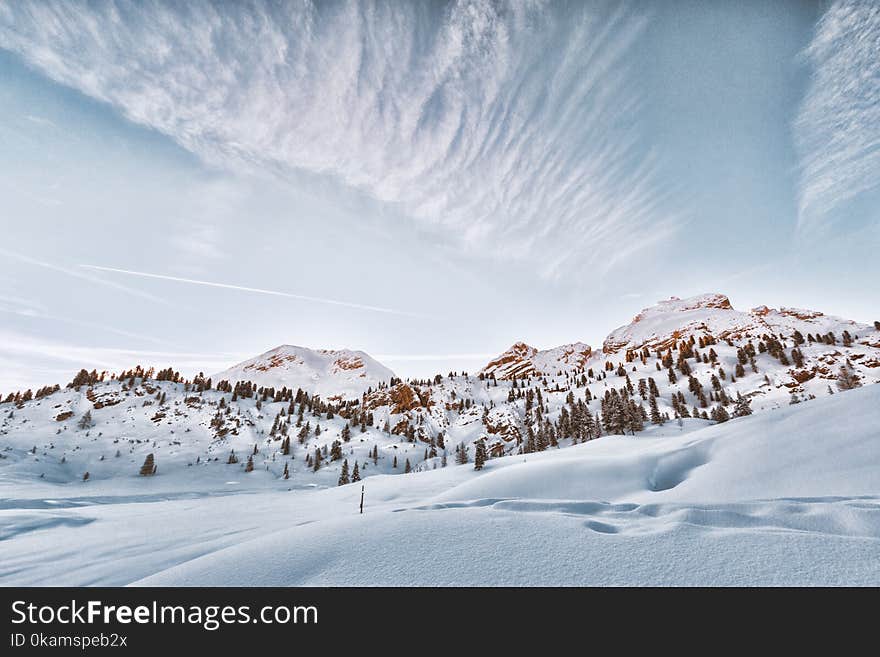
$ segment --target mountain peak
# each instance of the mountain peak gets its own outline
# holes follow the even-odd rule
[[[327,397],[332,396],[350,398],[358,397],[369,388],[377,389],[379,382],[387,382],[395,376],[393,372],[364,352],[347,349],[316,349],[284,344],[214,375],[214,380],[251,381],[260,386],[277,388],[286,387],[295,390],[300,387],[305,391]]]
[[[763,334],[787,334],[793,331],[824,333],[845,326],[857,326],[854,322],[826,315],[817,311],[783,307],[777,310],[764,305],[757,306],[748,312],[737,311],[732,306],[727,296],[719,293],[709,293],[682,299],[674,297],[642,310],[630,323],[613,331],[603,343],[603,353],[612,354],[624,349],[665,349],[680,338],[697,334],[710,335],[720,339],[737,338],[745,336],[759,336]]]
[[[637,323],[649,315],[662,313],[685,312],[700,309],[709,309],[732,310],[732,306],[727,296],[719,293],[707,293],[682,299],[674,296],[666,300],[659,301],[656,305],[643,309],[632,321]]]
[[[583,367],[593,351],[586,343],[576,342],[545,350],[539,350],[522,342],[517,342],[506,351],[491,361],[483,368],[482,373],[502,379],[535,375],[553,375],[561,371],[569,371]]]

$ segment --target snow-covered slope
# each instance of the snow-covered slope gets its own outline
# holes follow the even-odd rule
[[[382,383],[386,384],[395,376],[392,371],[362,351],[342,350],[317,350],[291,345],[282,345],[256,357],[245,361],[212,376],[215,382],[227,380],[233,383],[237,381],[249,381],[264,387],[299,389],[326,398],[357,398],[370,388],[375,389]]]
[[[372,477],[365,482],[366,513],[359,515],[360,484],[320,490],[177,499],[150,493],[161,478],[130,479],[115,498],[67,498],[34,489],[9,500],[8,479],[0,479],[5,499],[0,508],[3,547],[0,584],[297,585],[880,585],[880,386],[872,386],[711,426],[692,420],[655,427],[635,436],[610,436],[565,449],[493,459],[478,473],[471,464],[406,475]]]

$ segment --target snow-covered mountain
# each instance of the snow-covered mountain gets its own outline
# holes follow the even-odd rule
[[[772,309],[762,305],[747,312],[734,310],[725,294],[711,293],[683,299],[673,297],[641,311],[629,324],[612,331],[603,344],[603,354],[612,355],[628,350],[638,350],[646,347],[652,350],[665,349],[677,340],[710,335],[719,340],[741,341],[767,334],[787,337],[798,331],[805,336],[809,334],[825,335],[830,331],[842,335],[845,330],[854,335],[871,332],[871,327],[816,311],[788,308]]]
[[[242,381],[250,381],[261,387],[301,389],[311,394],[316,394],[326,399],[343,399],[358,398],[370,388],[377,389],[380,384],[388,384],[395,375],[392,371],[362,351],[343,350],[317,350],[291,345],[283,345],[250,359],[242,362],[212,376],[213,381],[227,380],[231,383]]]
[[[159,372],[136,370],[105,377],[84,372],[68,386],[8,395],[0,405],[0,479],[19,482],[49,482],[111,489],[120,481],[136,482],[149,453],[158,469],[152,488],[223,490],[231,480],[239,488],[333,486],[357,463],[359,476],[429,470],[451,465],[459,445],[473,458],[479,447],[491,458],[568,447],[608,435],[647,433],[672,422],[689,430],[752,413],[764,412],[880,382],[880,329],[806,310],[758,308],[747,312],[736,311],[722,294],[710,294],[688,299],[671,299],[641,312],[631,323],[612,332],[600,352],[578,343],[540,351],[521,342],[491,362],[478,374],[403,381],[361,351],[319,351],[283,346],[206,379],[185,380],[172,370]]]
[[[553,375],[572,372],[584,367],[593,352],[590,346],[580,342],[564,345],[546,350],[539,350],[522,342],[517,342],[506,351],[489,362],[481,371],[485,376],[493,376],[498,379],[510,379],[516,377],[547,375]]]

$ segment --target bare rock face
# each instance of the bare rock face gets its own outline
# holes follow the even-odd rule
[[[531,359],[539,350],[522,342],[517,342],[507,350],[487,364],[482,371],[485,375],[493,375],[499,379],[509,379],[534,373],[534,368]]]

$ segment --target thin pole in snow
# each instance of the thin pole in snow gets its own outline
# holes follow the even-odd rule
[[[360,514],[363,514],[364,502],[364,485],[362,484],[361,498],[360,501]]]

